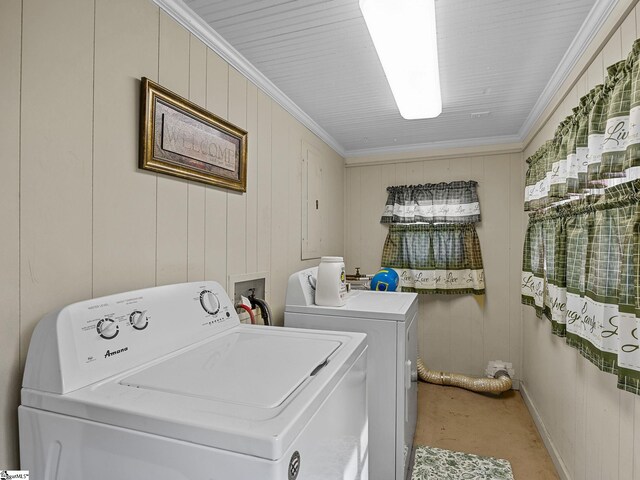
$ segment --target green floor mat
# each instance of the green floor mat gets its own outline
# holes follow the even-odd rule
[[[510,463],[506,460],[487,457],[424,446],[416,446],[415,453],[412,480],[514,480]]]

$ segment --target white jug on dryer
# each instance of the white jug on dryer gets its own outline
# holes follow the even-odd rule
[[[323,306],[342,306],[345,304],[346,288],[345,265],[342,257],[323,256],[319,265],[316,285],[315,304]]]

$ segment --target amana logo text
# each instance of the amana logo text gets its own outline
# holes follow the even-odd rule
[[[124,348],[113,351],[107,350],[104,356],[104,358],[107,358],[124,352],[128,351],[128,347],[124,347]]]

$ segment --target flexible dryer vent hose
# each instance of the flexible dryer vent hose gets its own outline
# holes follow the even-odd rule
[[[472,377],[459,374],[443,372],[438,372],[430,370],[424,365],[422,359],[418,358],[417,363],[417,367],[419,378],[424,381],[429,383],[454,386],[466,389],[474,392],[493,393],[498,394],[511,389],[512,385],[512,380],[506,370],[500,370],[495,374],[495,378]]]

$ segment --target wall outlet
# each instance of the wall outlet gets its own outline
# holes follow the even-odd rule
[[[496,373],[501,370],[507,371],[510,377],[513,379],[515,375],[515,371],[511,362],[504,362],[500,360],[496,360],[494,361],[489,361],[487,368],[485,371],[487,377],[494,378]]]

